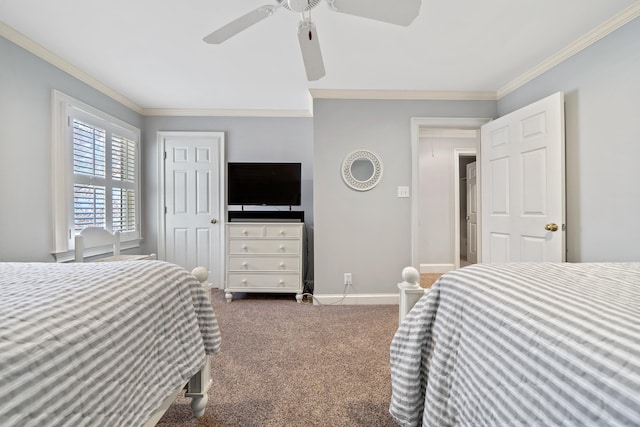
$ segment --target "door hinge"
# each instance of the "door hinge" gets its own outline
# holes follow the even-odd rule
[[[164,160],[168,159],[167,158],[167,153],[165,150],[164,155]]]
[[[164,210],[165,216],[167,214],[168,210],[166,206],[165,205]]]

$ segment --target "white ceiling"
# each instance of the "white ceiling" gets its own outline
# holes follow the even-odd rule
[[[309,89],[354,90],[499,92],[534,68],[611,19],[638,7],[638,0],[424,0],[418,17],[410,27],[405,28],[331,11],[323,1],[312,11],[324,57],[326,76],[314,83],[306,80],[296,33],[300,15],[282,8],[272,16],[219,45],[207,45],[201,38],[239,16],[265,4],[276,4],[275,0],[0,0],[0,21],[70,64],[126,98],[142,109],[221,109],[310,111]]]

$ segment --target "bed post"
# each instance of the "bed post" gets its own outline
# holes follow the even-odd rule
[[[400,291],[399,314],[399,321],[400,323],[415,304],[425,292],[425,290],[419,286],[420,275],[417,269],[409,266],[404,268],[402,271],[403,282],[398,284],[398,287]]]
[[[199,417],[203,416],[205,411],[208,400],[208,390],[211,384],[210,365],[210,359],[207,355],[205,361],[199,372],[194,375],[187,383],[185,397],[191,397],[191,406],[194,416]],[[210,298],[211,284],[207,282],[208,276],[208,270],[203,267],[197,267],[191,272],[199,281],[206,295]]]

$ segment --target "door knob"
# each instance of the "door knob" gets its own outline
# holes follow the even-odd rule
[[[548,231],[554,232],[558,230],[558,225],[554,223],[550,223],[545,225],[545,230]]]
[[[217,219],[214,218],[210,220],[211,224],[215,224],[217,223]]]

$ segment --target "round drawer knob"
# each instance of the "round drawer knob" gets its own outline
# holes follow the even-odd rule
[[[285,234],[284,230],[280,230],[279,233],[281,236],[284,236]]]
[[[242,234],[246,236],[247,234],[248,236],[248,230],[244,229],[246,230],[242,230]]]
[[[244,285],[248,284],[247,283],[247,279],[242,279],[241,283]]]
[[[284,246],[282,245],[280,245],[279,248],[280,251],[284,251]]]
[[[284,285],[284,280],[282,279],[280,279],[279,282],[280,285]]]
[[[248,248],[247,249],[247,245],[242,245],[242,250],[246,252]]]
[[[248,262],[243,262],[242,265],[245,269],[248,268]]]
[[[280,268],[284,268],[285,266],[284,262],[280,262],[280,265],[279,263]]]

